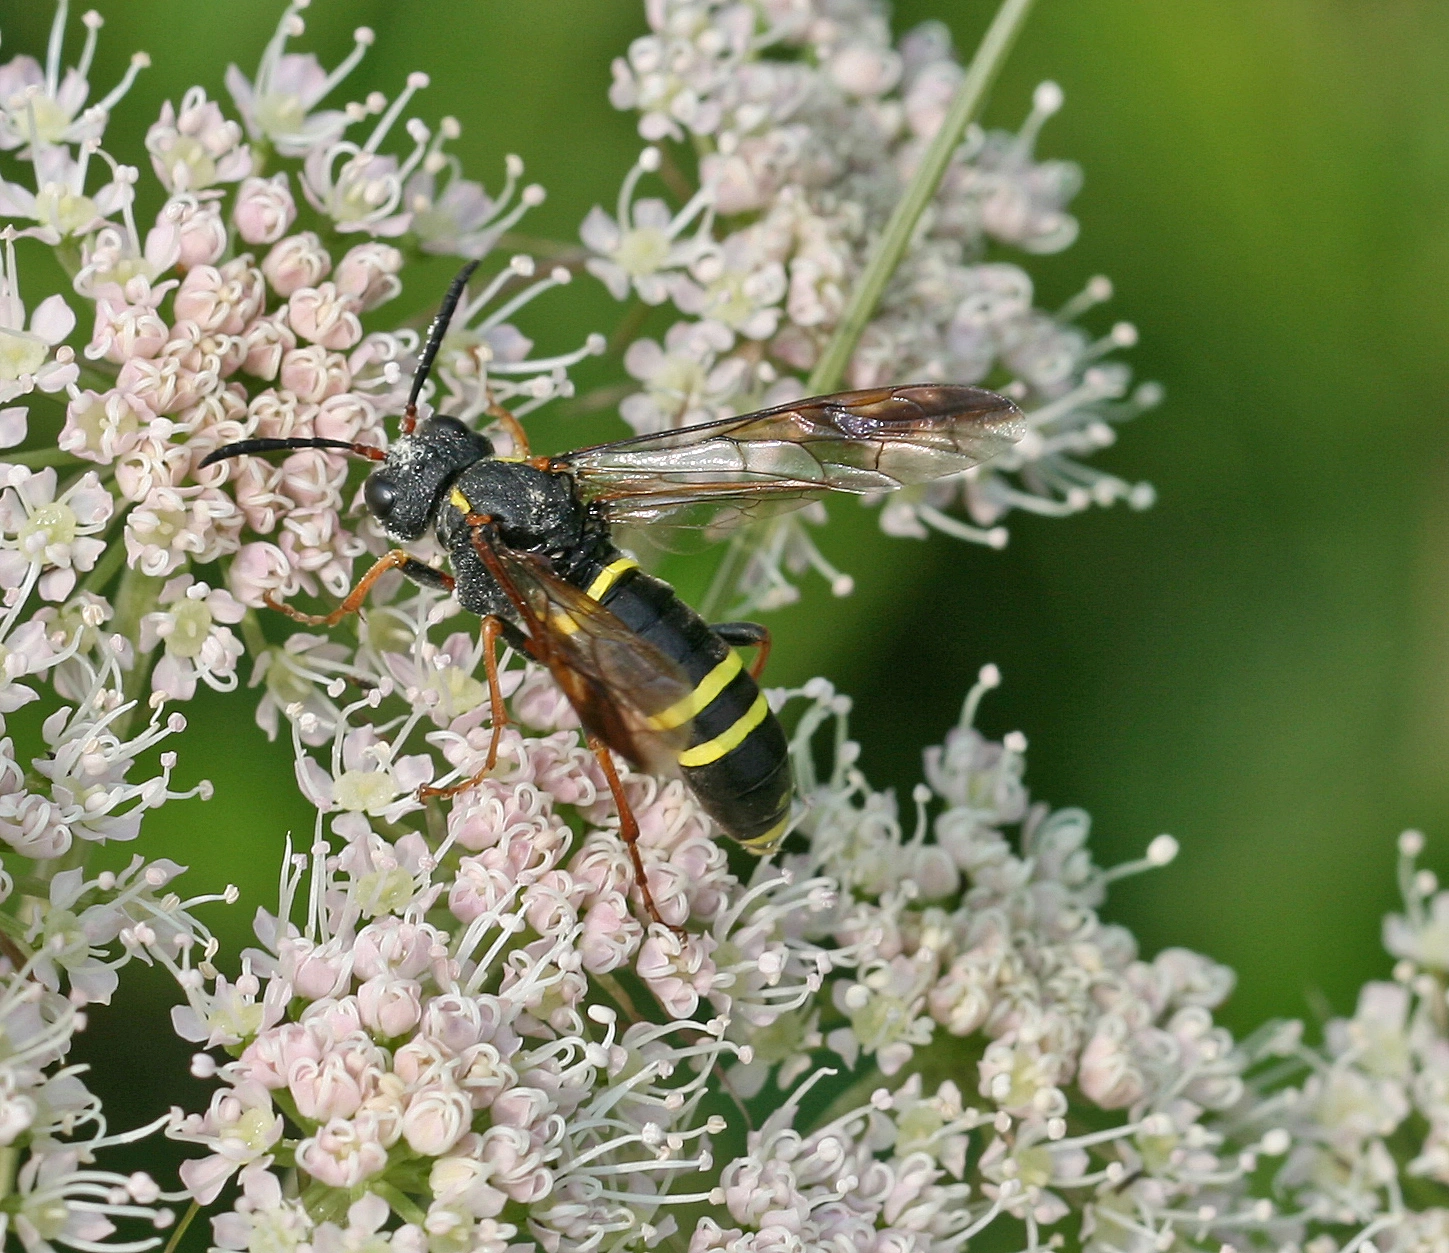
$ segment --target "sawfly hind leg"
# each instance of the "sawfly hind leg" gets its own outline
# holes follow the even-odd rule
[[[295,621],[311,626],[333,626],[349,615],[359,612],[373,586],[389,570],[400,569],[406,577],[419,584],[447,592],[453,591],[454,579],[450,574],[433,568],[413,558],[403,551],[394,549],[387,553],[372,566],[337,608],[326,614],[308,614],[277,600],[269,590],[263,597],[264,603],[270,608],[284,614]]]
[[[646,912],[651,922],[659,923],[682,938],[687,934],[682,927],[666,922],[660,914],[652,895],[638,845],[639,828],[626,797],[609,749],[602,741],[589,733],[587,740],[603,771],[618,811],[620,822],[619,834],[629,853],[635,877]]]
[[[499,618],[490,615],[483,618],[480,631],[483,647],[483,656],[489,696],[492,725],[489,748],[483,767],[469,778],[445,787],[425,786],[419,789],[418,800],[423,801],[434,798],[450,798],[479,784],[496,766],[502,731],[509,722],[500,683],[497,659],[497,644],[500,637],[511,636],[510,625]]]
[[[757,651],[749,670],[751,677],[758,681],[766,664],[771,648],[771,634],[764,625],[748,622],[730,622],[712,625],[710,629],[729,645],[737,647],[754,647]]]

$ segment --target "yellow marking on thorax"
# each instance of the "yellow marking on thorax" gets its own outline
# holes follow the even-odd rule
[[[607,566],[597,575],[584,593],[593,600],[600,601],[603,596],[618,580],[627,571],[638,568],[638,562],[630,558],[620,558]]]
[[[746,713],[726,730],[712,739],[681,752],[678,758],[680,764],[685,767],[697,767],[709,764],[720,759],[742,743],[749,733],[763,721],[769,711],[765,695],[761,693]]]
[[[465,514],[473,513],[472,505],[458,487],[454,486],[451,490],[448,502]]]
[[[706,674],[690,693],[662,712],[649,718],[649,725],[656,730],[669,730],[679,727],[700,713],[717,697],[742,669],[742,664],[737,653],[730,649],[726,657]]]

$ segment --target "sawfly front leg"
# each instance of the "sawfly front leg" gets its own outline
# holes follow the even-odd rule
[[[448,591],[452,591],[453,577],[445,572],[436,570],[418,561],[402,550],[396,549],[387,553],[372,566],[337,608],[326,614],[307,614],[275,599],[270,590],[262,597],[267,606],[297,621],[310,626],[333,626],[352,613],[359,612],[369,592],[380,577],[391,569],[401,569],[405,575],[422,584]]]
[[[410,557],[399,568],[404,576],[417,585],[452,594],[456,582],[454,576],[446,571],[435,568]]]
[[[650,889],[638,845],[639,828],[626,797],[609,749],[600,739],[586,731],[586,739],[602,769],[614,800],[620,821],[619,834],[630,855],[636,883],[639,887],[646,912],[651,921],[659,923],[679,935],[685,935],[683,928],[667,923],[660,915]]]
[[[501,426],[508,435],[512,445],[511,457],[526,461],[530,455],[530,446],[528,438],[520,422],[513,413],[492,399],[490,389],[486,414]]]
[[[765,626],[749,622],[730,622],[712,625],[710,629],[729,645],[741,647],[754,647],[757,651],[749,670],[752,679],[759,680],[771,650],[771,634]]]
[[[483,656],[489,695],[492,725],[489,749],[483,767],[469,778],[445,787],[425,786],[419,789],[418,799],[424,801],[436,797],[449,798],[477,785],[493,770],[496,765],[502,731],[507,724],[508,718],[502,694],[497,663],[497,644],[500,637],[508,637],[511,644],[515,633],[510,624],[495,616],[489,615],[482,619],[480,634],[483,646]]]

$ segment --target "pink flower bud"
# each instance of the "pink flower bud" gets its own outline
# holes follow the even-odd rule
[[[1125,1046],[1127,1030],[1125,1022],[1118,1018],[1106,1017],[1083,1050],[1077,1078],[1078,1085],[1086,1096],[1104,1109],[1126,1108],[1138,1100],[1146,1090],[1144,1078]]]
[[[313,436],[312,421],[316,406],[300,404],[292,393],[268,388],[254,397],[248,407],[248,414],[256,435],[263,438],[307,438]]]
[[[226,252],[228,232],[220,214],[220,203],[214,199],[201,199],[191,194],[181,194],[166,203],[158,217],[158,228],[165,228],[171,235],[178,253],[176,262],[182,269],[214,263]]]
[[[500,1213],[509,1199],[506,1194],[489,1183],[490,1168],[470,1153],[461,1153],[456,1156],[442,1158],[433,1164],[429,1177],[429,1187],[437,1205],[460,1209],[476,1218],[491,1218]],[[467,1139],[471,1141],[479,1138],[471,1135]]]
[[[161,420],[153,423],[150,432],[143,432],[140,440],[118,458],[115,466],[117,487],[127,499],[137,502],[143,501],[158,488],[174,488],[184,480],[192,460],[191,446],[180,444],[169,438],[169,423]]]
[[[334,277],[339,292],[353,299],[355,308],[360,312],[369,310],[395,297],[401,289],[401,282],[396,276],[402,267],[403,257],[400,251],[391,245],[371,241],[351,248],[339,264]]]
[[[446,994],[430,998],[420,1023],[420,1034],[436,1042],[450,1053],[458,1054],[491,1034],[490,1028],[497,1025],[496,1019],[500,1012],[493,998],[476,998],[454,994]]]
[[[317,403],[347,391],[351,384],[351,376],[343,356],[315,344],[290,350],[283,355],[279,375],[280,386],[295,394],[299,400]]]
[[[198,439],[211,441],[208,450],[221,444],[241,439],[253,432],[247,422],[247,398],[245,389],[240,384],[229,384],[209,394],[174,418],[176,430],[193,435],[192,450]]]
[[[325,949],[301,937],[289,937],[279,942],[278,961],[282,976],[290,981],[296,994],[310,1001],[338,995],[348,986],[352,964],[350,955],[335,944]]]
[[[899,54],[870,42],[862,41],[846,45],[831,57],[827,69],[835,84],[849,94],[863,97],[880,96],[894,87],[900,76],[902,66]]]
[[[152,360],[133,358],[123,364],[117,376],[117,389],[130,393],[155,414],[173,413],[197,403],[216,380],[201,378],[171,357],[160,357]]]
[[[316,1135],[303,1140],[296,1149],[296,1164],[319,1182],[331,1187],[351,1188],[386,1169],[388,1158],[387,1150],[375,1135],[376,1128],[360,1120],[353,1122],[335,1118],[317,1131]]]
[[[439,944],[437,931],[429,925],[408,923],[394,917],[383,917],[369,924],[358,933],[352,950],[356,973],[361,979],[369,979],[381,974],[389,973],[400,978],[417,978],[431,966],[433,947]]]
[[[497,1097],[492,1104],[492,1118],[495,1125],[504,1125],[527,1129],[539,1122],[550,1112],[553,1104],[547,1094],[538,1088],[515,1086]]]
[[[265,286],[262,275],[252,264],[249,255],[231,260],[219,269],[206,265],[198,265],[187,273],[175,298],[175,315],[178,321],[184,319],[194,322],[205,331],[213,331],[238,337],[261,309],[265,298]]]
[[[299,584],[286,553],[276,545],[266,542],[253,542],[241,546],[232,563],[228,577],[233,595],[244,604],[256,608],[264,608],[264,595],[269,592],[278,598],[284,598],[296,590]]]
[[[618,968],[628,961],[642,940],[642,927],[632,916],[622,892],[612,891],[597,899],[584,917],[584,930],[579,945],[584,970],[601,975]]]
[[[360,1108],[367,1092],[381,1075],[382,1069],[379,1063],[360,1054],[354,1049],[338,1047],[323,1053],[318,1060],[300,1059],[287,1071],[288,1086],[299,1112],[305,1117],[318,1121],[349,1117]]]
[[[271,178],[249,177],[240,184],[233,210],[233,221],[241,238],[248,244],[272,244],[281,239],[296,217],[296,205],[289,188],[287,173],[281,172]]]
[[[292,501],[277,489],[282,471],[261,457],[243,457],[231,473],[230,481],[234,497],[251,530],[259,534],[270,534],[292,506]]]
[[[385,976],[378,976],[363,983],[357,990],[357,1002],[361,1020],[368,1030],[381,1037],[391,1039],[411,1031],[417,1024],[421,1016],[421,989],[417,981],[392,979]]]
[[[239,1059],[249,1079],[269,1089],[276,1089],[286,1086],[293,1067],[303,1061],[317,1062],[321,1057],[322,1045],[317,1036],[298,1023],[285,1023],[260,1033],[245,1049]]]
[[[152,306],[144,304],[129,305],[102,298],[97,303],[94,330],[85,354],[91,358],[102,357],[118,364],[132,357],[149,358],[155,356],[167,342],[169,333],[165,323]]]
[[[324,282],[317,286],[296,289],[289,295],[288,322],[300,338],[333,349],[349,349],[360,340],[362,333],[361,323],[353,307],[351,297],[340,294],[333,282]]]
[[[241,367],[246,373],[265,380],[276,379],[284,354],[296,346],[296,337],[287,323],[285,309],[275,313],[257,317],[242,331],[245,353]]]
[[[352,392],[344,392],[324,400],[318,407],[314,420],[315,435],[352,442],[359,441],[381,444],[382,440],[377,438],[382,424],[375,407],[364,397]],[[374,438],[366,439],[371,434]]]
[[[437,1157],[447,1152],[470,1127],[473,1106],[464,1093],[450,1083],[437,1082],[412,1093],[402,1121],[402,1137],[414,1151],[424,1156]]]
[[[289,456],[282,464],[278,489],[300,509],[319,508],[337,511],[341,505],[341,488],[345,483],[348,467],[345,459],[317,450],[304,450]]]
[[[330,272],[331,258],[314,232],[303,232],[285,238],[276,243],[262,262],[261,268],[273,290],[286,298],[300,289],[315,286]]]
[[[452,1072],[459,1085],[468,1095],[475,1109],[487,1108],[498,1094],[517,1083],[517,1075],[513,1067],[504,1062],[495,1044],[484,1042],[463,1050]]]

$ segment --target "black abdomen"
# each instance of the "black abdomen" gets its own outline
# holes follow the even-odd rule
[[[739,656],[665,583],[645,574],[627,560],[590,569],[578,582],[634,632],[682,667],[693,687],[690,699],[659,717],[674,717],[676,726],[694,717],[689,746],[679,757],[684,778],[702,806],[728,834],[762,852],[769,851],[783,834],[789,815],[792,787],[787,741],[781,727]]]

